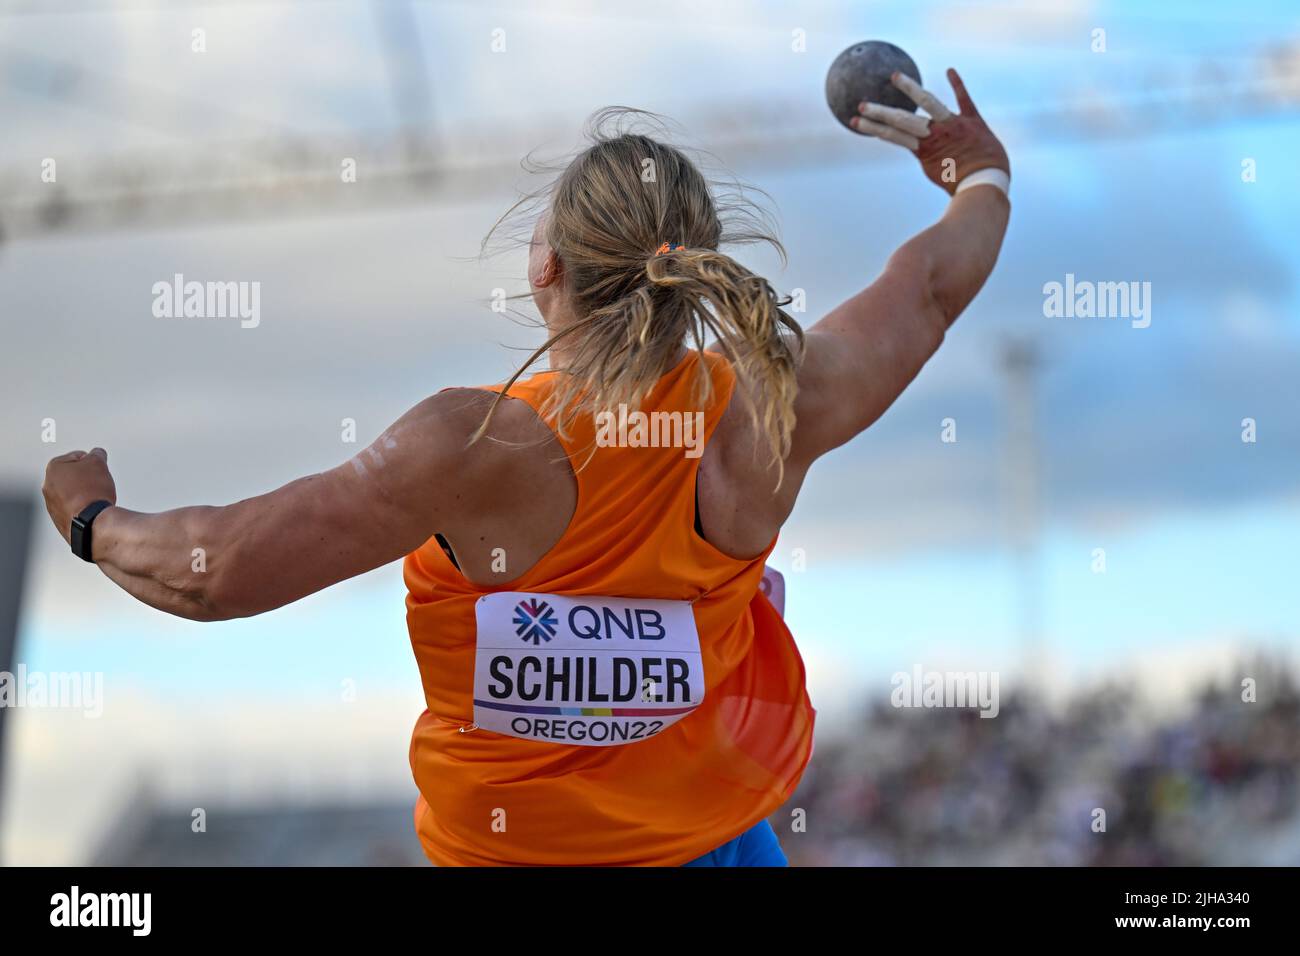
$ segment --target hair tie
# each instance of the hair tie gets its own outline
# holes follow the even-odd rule
[[[680,244],[672,244],[669,242],[663,242],[654,254],[656,256],[670,252],[684,250],[686,247]]]

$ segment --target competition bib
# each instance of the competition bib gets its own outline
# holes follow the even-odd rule
[[[572,745],[605,746],[629,744],[652,737],[693,711],[702,702],[706,686],[692,605],[686,601],[500,592],[483,595],[476,603],[477,628],[473,720],[482,729],[519,738]]]

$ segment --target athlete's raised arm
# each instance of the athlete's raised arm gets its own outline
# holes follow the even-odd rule
[[[954,114],[905,75],[895,74],[894,83],[930,114],[929,118],[879,105],[864,105],[855,123],[858,130],[914,150],[927,177],[954,196],[940,221],[909,240],[893,254],[880,277],[865,290],[840,305],[808,330],[795,408],[798,424],[793,438],[791,459],[806,463],[853,438],[876,421],[908,385],[941,344],[947,330],[980,290],[995,264],[1010,213],[1004,186],[1009,179],[1009,161],[1001,144],[981,118],[957,73],[948,71],[961,113]]]
[[[426,399],[405,414],[364,451],[332,470],[298,479],[274,491],[223,507],[195,506],[151,514],[110,507],[95,518],[91,527],[92,558],[112,580],[138,599],[158,609],[189,619],[207,621],[249,616],[270,610],[399,558],[428,539],[454,511],[462,516],[475,497],[462,486],[482,479],[474,473],[490,445],[483,441],[466,450],[466,439],[482,419],[480,403],[466,401],[461,390],[450,390]],[[48,464],[43,490],[47,508],[56,527],[68,540],[72,519],[94,501],[116,502],[116,490],[104,450],[60,455]]]

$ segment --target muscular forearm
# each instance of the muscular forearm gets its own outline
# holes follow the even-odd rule
[[[338,539],[329,519],[313,513],[314,505],[329,497],[329,488],[337,484],[325,475],[311,475],[268,493],[221,507],[192,506],[155,514],[137,513],[114,507],[103,513],[95,524],[93,558],[105,573],[132,596],[156,608],[193,620],[216,621],[260,613],[310,593],[324,584],[318,580],[317,561],[306,560],[303,537],[335,540],[335,548],[352,548],[356,535]]]
[[[929,114],[929,118],[878,103],[862,103],[855,129],[906,147],[914,153],[927,177],[953,197],[941,221],[899,248],[886,274],[892,274],[900,295],[913,299],[913,313],[923,317],[928,328],[940,336],[973,300],[994,267],[1009,217],[1009,203],[1004,192],[1012,170],[1005,148],[985,123],[956,70],[947,71],[960,112],[954,115],[944,103],[902,73],[892,75],[894,85]]]
[[[93,558],[107,576],[135,598],[155,608],[187,619],[205,621],[218,620],[226,616],[214,601],[206,558],[217,542],[218,514],[224,509],[212,507],[188,507],[155,514],[139,513],[114,506],[102,513],[95,522],[93,536]]]
[[[271,492],[221,507],[190,507],[148,515],[113,507],[102,513],[94,525],[93,558],[106,574],[131,595],[154,607],[192,620],[213,621],[250,616],[273,610],[344,579],[392,561],[421,544],[430,535],[419,497],[429,484],[423,472],[405,480],[390,457],[384,477],[363,475],[351,464],[296,480]],[[416,497],[415,507],[394,503],[394,495],[403,502]]]
[[[1001,190],[991,186],[979,186],[961,192],[954,196],[940,221],[904,244],[894,255],[921,277],[925,292],[946,328],[952,324],[979,292],[994,268],[1009,219],[1010,203]]]
[[[492,442],[480,442],[474,455],[466,450],[466,440],[483,419],[482,393],[472,393],[481,405],[469,404],[460,390],[448,390],[414,407],[361,454],[334,469],[298,479],[268,493],[220,507],[188,507],[150,515],[116,507],[117,493],[103,448],[70,452],[50,460],[42,490],[53,525],[68,543],[73,521],[90,503],[104,501],[114,505],[94,514],[90,528],[91,557],[109,578],[138,600],[174,615],[205,622],[261,614],[398,559],[421,545],[454,512],[463,516],[471,490],[483,486],[482,478],[466,469],[496,447]],[[486,459],[485,473],[495,474],[496,459]]]

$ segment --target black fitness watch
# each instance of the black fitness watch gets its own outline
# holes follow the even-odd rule
[[[74,517],[71,523],[70,543],[72,552],[79,557],[88,562],[93,562],[92,553],[92,523],[98,514],[113,504],[108,500],[99,500],[90,504]]]

